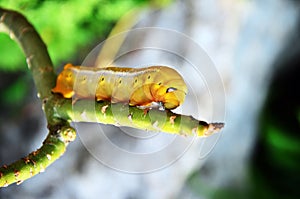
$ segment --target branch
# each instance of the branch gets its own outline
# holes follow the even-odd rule
[[[26,157],[7,166],[5,165],[0,168],[0,188],[16,182],[19,183],[41,172],[64,153],[69,142],[74,140],[76,135],[74,129],[64,120],[53,117],[53,108],[49,106],[50,102],[56,97],[51,94],[51,88],[53,88],[55,84],[56,76],[53,70],[53,66],[48,53],[46,46],[34,28],[26,19],[23,15],[13,11],[0,8],[0,25],[6,27],[9,35],[17,41],[24,51],[29,68],[32,74],[38,93],[39,98],[42,100],[44,110],[47,118],[49,133],[41,148],[33,152]]]
[[[65,152],[67,143],[75,139],[76,134],[73,128],[68,128],[64,127],[58,131],[58,134],[54,135],[50,133],[44,142],[41,148],[31,153],[26,157],[19,160],[13,163],[8,166],[4,165],[0,168],[0,187],[5,187],[10,184],[15,183],[19,184],[25,180],[32,177],[37,174],[44,171],[46,168],[56,160]]]
[[[161,111],[156,109],[144,110],[134,107],[129,106],[126,104],[118,103],[112,104],[108,102],[97,102],[93,100],[79,100],[74,103],[70,100],[65,99],[58,101],[52,105],[55,109],[54,115],[59,118],[64,118],[62,119],[78,122],[93,122],[107,124],[111,124],[117,126],[127,126],[144,130],[156,131],[175,134],[190,136],[194,135],[204,137],[219,131],[224,125],[224,123],[207,123],[203,121],[200,121],[190,116],[187,116],[174,113],[169,110]]]
[[[29,68],[32,73],[35,84],[40,98],[43,99],[51,95],[51,88],[53,88],[56,80],[56,76],[54,72],[53,65],[48,53],[47,48],[41,38],[32,25],[28,22],[24,16],[17,12],[0,8],[0,25],[3,24],[7,28],[6,32],[10,35],[11,38],[16,40],[19,44],[23,50],[26,57],[26,60]]]

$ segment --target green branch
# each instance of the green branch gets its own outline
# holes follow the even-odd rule
[[[0,25],[4,25],[6,27],[6,31],[11,37],[17,41],[23,50],[26,57],[26,60],[29,68],[32,73],[35,84],[38,92],[41,99],[44,99],[50,95],[51,95],[51,88],[55,87],[56,76],[54,72],[53,65],[49,56],[46,45],[44,43],[41,38],[32,25],[28,22],[24,16],[17,12],[0,8]]]
[[[75,139],[75,130],[64,120],[53,117],[53,112],[49,105],[52,99],[56,97],[51,94],[51,88],[54,88],[56,77],[46,46],[32,25],[28,22],[24,16],[16,12],[0,8],[0,26],[6,28],[6,32],[20,44],[25,54],[27,63],[32,75],[38,92],[38,96],[42,101],[48,124],[49,133],[41,148],[33,152],[26,157],[7,166],[5,165],[0,168],[0,188],[16,182],[21,182],[41,172],[64,153],[69,142]]]
[[[119,103],[113,104],[106,102],[97,102],[93,100],[79,100],[74,103],[69,100],[60,101],[53,105],[55,108],[55,113],[56,117],[63,118],[67,120],[79,122],[94,122],[119,126],[126,126],[144,130],[155,131],[190,136],[196,135],[197,136],[208,136],[220,130],[225,125],[222,123],[207,123],[203,121],[200,121],[190,116],[176,114],[168,110],[164,111],[156,110],[158,109],[143,110],[136,107],[131,107],[126,104]]]
[[[37,174],[44,171],[47,167],[61,156],[65,152],[66,148],[66,144],[75,139],[76,134],[73,128],[65,128],[60,129],[56,135],[53,135],[50,133],[44,142],[41,148],[31,153],[26,157],[19,160],[13,163],[8,166],[5,165],[0,168],[0,187],[5,187],[12,183],[17,182],[15,183],[19,184],[25,180],[32,177]]]
[[[173,134],[186,135],[208,136],[220,130],[225,125],[222,123],[208,123],[197,120],[193,117],[176,114],[168,110],[162,111],[154,109],[144,110],[119,103],[113,104],[106,102],[96,102],[93,100],[79,100],[75,102],[70,99],[65,99],[61,96],[57,94],[52,94],[51,90],[55,85],[56,76],[53,71],[53,67],[45,45],[38,34],[30,23],[20,14],[16,12],[0,8],[0,25],[6,25],[9,35],[13,36],[18,41],[26,56],[26,59],[36,85],[39,97],[42,101],[43,105],[43,109],[47,118],[49,133],[41,148],[31,153],[26,157],[9,165],[5,165],[0,168],[0,187],[4,187],[14,183],[19,183],[43,171],[64,153],[69,142],[73,141],[76,136],[75,130],[70,126],[69,121],[95,122],[120,126],[127,126],[144,130],[159,131]]]

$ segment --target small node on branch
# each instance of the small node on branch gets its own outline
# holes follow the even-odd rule
[[[59,133],[60,137],[64,143],[68,143],[74,141],[76,138],[76,133],[75,129],[69,126],[67,126],[69,127],[65,126],[61,128]]]

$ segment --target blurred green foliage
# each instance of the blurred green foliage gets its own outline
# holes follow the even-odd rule
[[[300,130],[299,111],[300,107],[299,80],[300,69],[298,64],[300,60],[300,38],[299,34],[295,34],[290,40],[290,42],[284,50],[281,57],[279,57],[275,65],[278,69],[273,77],[264,107],[262,111],[260,131],[252,160],[252,178],[253,198],[264,198],[268,199],[281,198],[286,198],[293,199],[300,198],[300,191],[299,187],[300,183]],[[300,29],[300,26],[298,26],[298,33]],[[290,49],[296,49],[291,52]]]
[[[80,57],[85,57],[95,44],[97,44],[105,39],[117,21],[121,17],[133,8],[146,6],[150,5],[155,8],[160,8],[169,4],[170,0],[161,1],[157,0],[89,0],[84,1],[78,0],[65,0],[61,1],[55,0],[0,0],[0,7],[17,11],[23,14],[36,29],[46,44],[51,58],[55,67],[61,66],[61,63],[72,62],[81,62]],[[11,39],[6,33],[0,33],[0,89],[1,105],[10,104],[20,104],[31,89],[32,85],[28,79],[29,71],[28,71],[25,57],[21,49],[16,42]],[[5,78],[8,74],[13,77],[9,79]]]
[[[24,78],[20,78],[18,79],[6,89],[4,90],[2,100],[7,104],[13,104],[11,105],[17,104],[21,101],[26,94],[27,88],[26,84],[24,84]]]
[[[90,45],[94,41],[101,41],[107,36],[113,26],[120,17],[133,8],[137,6],[144,6],[154,1],[144,0],[128,0],[124,1],[118,0],[85,0],[87,1],[76,0],[68,1],[70,0],[58,1],[52,0],[47,1],[35,0],[0,0],[0,6],[7,9],[12,9],[20,12],[26,16],[28,20],[32,23],[37,30],[48,47],[49,54],[55,66],[62,62],[70,61],[82,47]],[[0,70],[26,70],[25,64],[26,66],[25,58],[17,44],[8,37],[8,35],[0,34],[0,55],[3,59],[0,59]]]

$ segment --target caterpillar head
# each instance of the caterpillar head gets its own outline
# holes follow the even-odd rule
[[[165,108],[168,109],[173,109],[179,106],[184,102],[187,91],[187,87],[181,75],[175,70],[171,68],[167,67],[161,67],[159,73],[158,72],[159,81],[151,87],[151,92],[156,101],[162,102]]]

